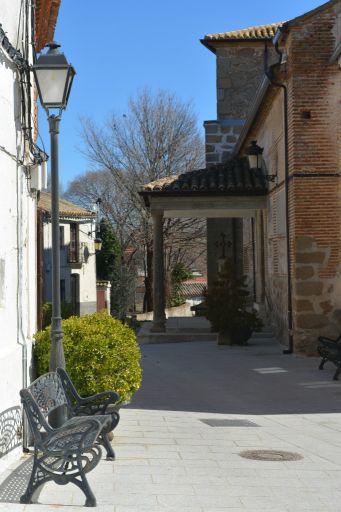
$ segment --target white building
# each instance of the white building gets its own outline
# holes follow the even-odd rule
[[[37,290],[36,279],[36,201],[38,176],[41,171],[39,160],[45,156],[34,143],[35,129],[33,125],[36,115],[33,87],[29,85],[29,65],[33,63],[32,52],[33,38],[37,41],[37,52],[52,38],[59,7],[58,1],[1,0],[0,24],[0,169],[1,183],[0,216],[0,233],[2,241],[0,245],[0,323],[1,327],[0,360],[0,471],[22,452],[23,432],[19,390],[28,384],[30,379],[29,372],[33,336],[36,330],[37,309],[36,304]],[[36,16],[33,28],[31,25],[33,4],[36,4]]]
[[[96,287],[96,263],[94,242],[96,214],[70,202],[61,199],[59,203],[60,219],[60,278],[61,302],[69,307],[68,309],[75,315],[82,315],[96,312],[97,308]],[[46,192],[41,192],[38,204],[38,210],[43,214],[38,216],[42,225],[43,247],[43,303],[52,303],[52,242],[51,219],[51,194]],[[38,233],[40,230],[38,221]]]

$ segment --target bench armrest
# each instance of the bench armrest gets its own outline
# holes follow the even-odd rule
[[[328,343],[326,344],[330,343],[337,344],[341,345],[341,338],[339,337],[336,339],[332,339],[324,336],[320,336],[318,339],[318,342],[323,344]]]
[[[317,347],[323,350],[321,351],[326,350],[327,353],[329,349],[331,351],[334,353],[341,352],[341,344],[329,339],[325,338],[324,337],[323,341],[320,341],[320,347]]]
[[[53,432],[48,434],[42,446],[44,452],[53,455],[61,455],[65,456],[76,453],[81,454],[87,449],[91,449],[98,436],[103,428],[103,424],[95,418],[77,418],[78,421],[73,421],[68,424],[57,429],[54,429]]]
[[[68,400],[69,408],[72,412],[72,414],[92,415],[93,414],[105,414],[108,406],[116,403],[120,400],[119,394],[114,391],[107,391],[87,397],[81,397],[76,390],[70,378],[65,370],[58,367],[56,371],[59,376],[66,395]]]
[[[85,415],[101,414],[105,414],[109,405],[116,405],[119,400],[119,394],[113,391],[106,391],[87,397],[80,397],[77,404],[74,409],[75,414],[79,413]]]

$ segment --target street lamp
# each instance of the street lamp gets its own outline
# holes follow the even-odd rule
[[[247,156],[249,161],[249,165],[250,169],[261,169],[262,156],[263,150],[264,149],[259,146],[258,146],[256,141],[252,141],[250,146],[246,149],[245,153]]]
[[[62,111],[66,108],[75,72],[74,68],[68,63],[63,53],[57,49],[61,46],[55,42],[51,42],[46,45],[49,49],[45,54],[41,54],[32,68],[41,103],[47,114],[49,123],[51,162],[51,197],[52,255],[52,312],[51,339],[50,370],[53,371],[58,367],[66,368],[63,348],[63,335],[61,313],[60,280],[60,255],[59,232],[59,191],[58,144],[59,126]],[[57,108],[58,113],[54,114],[49,111]]]

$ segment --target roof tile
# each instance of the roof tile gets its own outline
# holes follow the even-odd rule
[[[242,158],[232,160],[224,164],[218,164],[207,168],[190,171],[180,175],[176,175],[165,177],[149,183],[144,186],[141,192],[144,195],[149,192],[181,194],[217,193],[224,193],[228,195],[254,195],[266,193],[266,181],[262,174],[257,174],[248,167],[247,159]]]
[[[80,218],[90,218],[95,217],[96,214],[93,212],[68,201],[61,199],[59,201],[59,212],[61,218],[65,217]],[[41,192],[38,203],[38,208],[48,213],[51,213],[51,194],[48,192]]]
[[[251,40],[262,40],[271,39],[275,34],[278,28],[280,28],[285,22],[279,22],[277,23],[268,24],[266,25],[256,26],[234,31],[211,34],[206,35],[204,38],[205,41],[222,40]]]

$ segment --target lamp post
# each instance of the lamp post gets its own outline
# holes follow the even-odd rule
[[[63,53],[57,49],[61,46],[55,42],[51,42],[46,45],[49,49],[46,54],[41,54],[32,68],[41,103],[47,114],[49,123],[51,162],[51,204],[52,248],[52,314],[51,337],[50,370],[53,371],[58,367],[66,368],[63,348],[63,335],[61,313],[60,280],[60,256],[59,233],[59,180],[58,157],[59,127],[62,111],[66,108],[75,72],[74,68],[68,63]],[[57,423],[62,423],[60,415]],[[56,113],[50,113],[55,110],[59,111]]]

